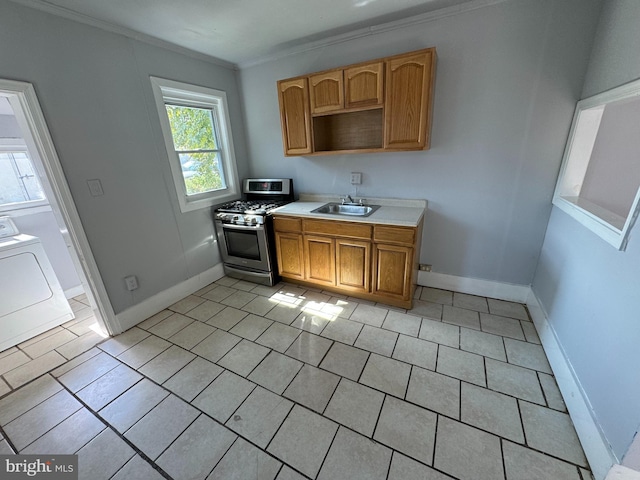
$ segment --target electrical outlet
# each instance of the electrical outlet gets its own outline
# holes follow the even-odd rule
[[[125,284],[128,291],[132,291],[137,289],[138,288],[138,284],[137,277],[134,275],[130,276],[128,276],[124,278]]]
[[[360,185],[362,182],[362,173],[356,172],[352,172],[351,174],[350,181],[352,185]]]
[[[422,271],[431,272],[432,266],[428,264],[420,264],[419,266],[419,270]]]

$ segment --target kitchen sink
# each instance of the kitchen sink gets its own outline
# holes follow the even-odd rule
[[[311,211],[311,213],[334,214],[339,215],[367,217],[376,211],[381,206],[377,205],[344,204],[331,202],[324,205]]]

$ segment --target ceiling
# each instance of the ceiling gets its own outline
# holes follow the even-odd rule
[[[19,3],[131,36],[141,33],[148,40],[156,39],[236,65],[251,64],[289,49],[357,30],[434,12],[445,9],[455,11],[465,4],[494,3],[489,0],[177,0],[13,0]]]

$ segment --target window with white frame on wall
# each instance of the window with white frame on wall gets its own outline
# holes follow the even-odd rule
[[[25,144],[21,139],[0,139],[0,212],[40,206],[49,205]]]
[[[237,197],[240,193],[238,177],[225,92],[208,88],[167,80],[151,76],[151,81],[173,179],[182,213],[211,206]]]
[[[553,204],[617,249],[624,251],[640,210],[640,80],[636,80],[585,99],[581,100],[577,104],[553,200]]]

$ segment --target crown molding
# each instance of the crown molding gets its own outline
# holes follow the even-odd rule
[[[234,63],[230,62],[183,47],[177,45],[137,31],[88,16],[60,6],[41,0],[9,0],[15,3],[27,7],[42,11],[50,14],[97,28],[112,33],[117,34],[145,43],[191,57],[198,60],[218,65],[233,70],[238,70],[238,66]]]
[[[333,36],[320,40],[301,44],[294,47],[283,49],[257,59],[237,63],[238,68],[242,69],[251,67],[290,56],[365,37],[434,21],[483,8],[508,1],[509,0],[470,0],[469,2],[402,19],[356,30],[343,34]]]

